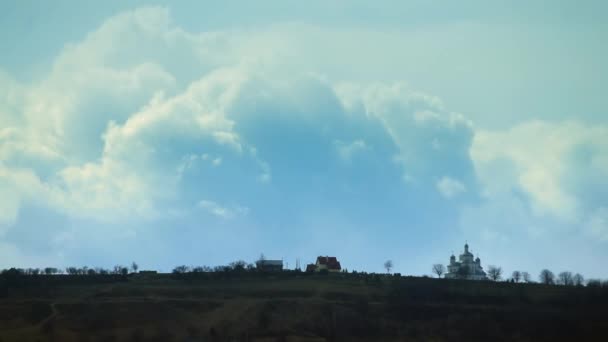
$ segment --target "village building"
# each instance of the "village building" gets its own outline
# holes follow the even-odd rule
[[[452,254],[450,258],[450,262],[447,268],[448,272],[445,274],[445,278],[452,279],[484,280],[488,279],[481,265],[481,261],[479,257],[475,258],[473,254],[469,251],[469,246],[465,243],[464,249],[464,253],[460,255],[458,261],[456,261],[456,257]]]
[[[283,270],[283,261],[281,260],[267,260],[263,259],[265,260],[260,260],[256,261],[256,268],[261,271],[268,272],[279,272]]]
[[[318,256],[315,264],[308,264],[306,268],[306,272],[320,272],[325,270],[328,272],[341,272],[341,265],[339,261],[338,261],[336,257],[324,256]]]

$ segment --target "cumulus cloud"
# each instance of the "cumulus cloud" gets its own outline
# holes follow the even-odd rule
[[[503,131],[477,131],[471,149],[471,157],[474,162],[476,171],[484,186],[485,196],[490,199],[509,194],[522,193],[530,204],[531,214],[537,217],[551,217],[570,224],[593,227],[588,229],[598,236],[602,235],[601,203],[608,201],[608,194],[605,187],[598,182],[608,176],[608,142],[605,137],[608,136],[608,127],[601,125],[588,125],[574,121],[552,123],[540,121],[533,121],[524,123]]]
[[[443,209],[477,195],[479,179],[487,201],[494,201],[486,212],[500,212],[494,204],[516,188],[528,195],[536,213],[579,218],[583,211],[594,214],[585,227],[599,237],[605,230],[605,212],[584,198],[581,191],[604,197],[594,184],[606,171],[606,149],[601,140],[606,129],[571,123],[562,126],[539,122],[525,124],[506,131],[478,131],[464,115],[448,110],[439,98],[416,90],[403,82],[371,82],[331,78],[319,72],[324,70],[306,58],[304,46],[294,46],[295,27],[247,32],[187,32],[172,23],[168,9],[144,8],[117,14],[81,40],[67,45],[44,77],[29,84],[20,84],[0,72],[0,191],[0,232],[6,235],[20,220],[20,210],[33,204],[83,222],[132,223],[135,228],[168,219],[197,213],[196,208],[225,221],[245,216],[280,225],[294,221],[304,225],[312,214],[321,217],[343,215],[353,220],[386,217],[409,210],[410,217],[438,211],[435,201],[438,196],[454,199]],[[83,239],[76,226],[71,239]],[[527,208],[516,203],[510,207],[522,212]],[[587,181],[577,179],[582,170],[588,174]],[[305,37],[316,37],[321,33],[312,29]],[[486,236],[499,236],[487,225]],[[473,208],[465,216],[476,216]]]
[[[249,208],[241,206],[227,207],[222,206],[217,203],[213,201],[207,200],[201,200],[198,204],[200,208],[204,209],[211,214],[222,219],[232,219],[241,216],[247,215],[249,212]]]
[[[455,197],[461,193],[466,192],[466,187],[459,181],[446,176],[445,176],[438,180],[436,185],[438,190],[444,197],[449,199]]]
[[[447,111],[439,98],[413,90],[403,82],[393,84],[373,84],[364,86],[353,84],[340,84],[335,87],[344,106],[353,111],[362,111],[367,115],[380,121],[388,134],[399,149],[399,153],[395,156],[395,160],[402,164],[404,169],[404,178],[417,182],[427,182],[431,179],[440,177],[450,171],[467,183],[471,182],[472,168],[468,155],[468,151],[473,135],[472,123],[460,114]]]
[[[334,144],[339,155],[345,162],[350,162],[354,155],[370,149],[370,148],[362,139],[358,139],[349,143],[338,140],[334,141]]]

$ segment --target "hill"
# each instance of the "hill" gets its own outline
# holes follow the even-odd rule
[[[480,340],[531,341],[576,338],[587,340],[605,340],[608,335],[608,321],[607,317],[608,288],[574,287],[469,281],[363,274],[308,275],[304,273],[284,272],[277,274],[237,273],[165,274],[142,276],[69,276],[65,275],[20,277],[3,279],[0,283],[0,341],[427,341]]]

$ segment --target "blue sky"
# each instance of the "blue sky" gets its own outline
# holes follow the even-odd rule
[[[603,267],[608,261],[608,108],[604,92],[608,71],[607,25],[601,15],[608,9],[603,2],[497,1],[431,2],[427,1],[239,2],[174,1],[170,2],[116,1],[85,5],[69,1],[46,2],[24,1],[0,4],[0,205],[0,266],[111,265],[136,261],[144,268],[170,269],[177,264],[216,265],[239,259],[254,261],[260,253],[289,262],[312,262],[317,255],[336,255],[347,269],[381,271],[384,260],[393,259],[396,272],[415,275],[430,274],[432,263],[447,263],[451,252],[459,253],[465,240],[485,264],[537,274],[543,268],[579,272],[588,277],[608,277]]]

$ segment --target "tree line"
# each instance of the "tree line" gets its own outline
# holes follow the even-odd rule
[[[0,271],[4,275],[22,275],[26,276],[49,275],[77,275],[81,276],[110,275],[120,275],[124,276],[138,272],[139,266],[136,262],[132,262],[130,266],[116,265],[110,269],[100,267],[74,266],[63,268],[50,267],[40,268],[11,268]],[[602,287],[608,287],[608,280],[592,279],[587,280],[580,274],[567,271],[561,272],[556,275],[548,269],[543,269],[539,274],[537,283],[548,285],[579,286]],[[171,273],[177,275],[181,274],[200,273],[254,272],[258,270],[255,264],[246,262],[242,260],[237,260],[226,265],[216,266],[194,266],[180,265],[173,268]],[[516,270],[512,272],[511,277],[504,280],[509,282],[520,283],[536,283],[528,272]],[[489,280],[496,281],[503,281],[503,271],[500,266],[488,265],[486,273]],[[439,263],[432,265],[432,271],[439,279],[447,273],[444,265]],[[388,274],[393,267],[393,261],[387,260],[383,265]],[[465,268],[460,277],[466,279],[467,273]],[[366,272],[359,272],[353,271],[352,274],[366,274]],[[340,273],[350,273],[346,269]],[[296,268],[295,272],[302,271]]]
[[[583,285],[599,287],[599,286],[608,287],[608,280],[592,279],[585,280],[585,279],[581,274],[568,271],[563,271],[556,275],[551,271],[547,269],[543,269],[538,276],[538,283],[548,285],[579,286],[585,286]],[[529,272],[516,270],[512,272],[512,273],[510,278],[504,279],[506,281],[517,283],[534,283]],[[503,280],[503,270],[500,266],[489,265],[486,273],[489,280],[495,281],[499,281]],[[446,274],[446,267],[442,264],[433,264],[431,270],[439,278]],[[462,279],[466,279],[468,274],[467,270],[465,269],[459,275]]]
[[[130,266],[117,265],[110,269],[100,267],[90,268],[87,266],[76,267],[72,266],[64,268],[49,267],[41,268],[13,268],[1,270],[0,274],[7,274],[32,276],[43,275],[127,275],[130,273],[137,273],[139,267],[137,263],[132,262]]]

